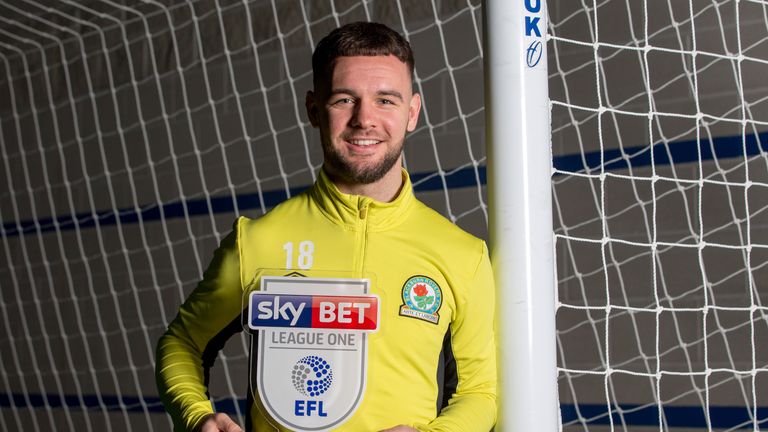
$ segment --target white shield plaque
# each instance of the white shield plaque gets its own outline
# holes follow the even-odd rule
[[[262,405],[273,419],[287,428],[300,431],[322,431],[338,427],[352,415],[360,404],[365,390],[367,367],[367,333],[378,330],[379,310],[379,297],[369,294],[369,281],[365,279],[338,279],[264,276],[261,280],[261,290],[250,293],[248,308],[248,326],[251,332],[258,332],[256,379],[257,392]]]

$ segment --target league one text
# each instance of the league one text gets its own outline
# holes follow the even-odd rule
[[[301,294],[296,294],[296,289],[284,290],[273,288],[269,292],[261,291],[251,292],[249,300],[249,329],[259,331],[259,364],[263,363],[262,359],[279,367],[269,367],[269,373],[260,372],[259,396],[267,409],[282,425],[299,430],[321,430],[337,426],[350,417],[359,404],[364,386],[367,354],[366,334],[378,330],[379,316],[379,296],[364,294],[329,294],[327,286],[323,287],[321,294],[303,294],[313,289],[312,280],[293,278],[288,284],[306,285]],[[346,405],[338,403],[338,395],[348,393],[350,386],[360,388],[360,396]],[[275,381],[275,374],[283,376]]]

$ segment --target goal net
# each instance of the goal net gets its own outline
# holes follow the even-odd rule
[[[765,285],[768,238],[764,221],[768,192],[768,108],[764,75],[768,70],[768,3],[761,1],[556,1],[550,3],[550,78],[558,296],[557,326],[559,389],[563,430],[768,430],[768,290]]]
[[[143,1],[17,1],[0,3],[0,120],[2,241],[0,271],[2,330],[0,334],[0,430],[169,430],[169,420],[157,396],[154,374],[155,343],[199,279],[218,243],[239,215],[255,217],[312,184],[323,159],[319,142],[304,113],[303,96],[312,86],[310,54],[319,39],[340,24],[363,20],[379,20],[404,33],[419,54],[415,85],[426,100],[419,128],[410,135],[405,160],[420,199],[479,236],[485,236],[487,220],[482,189],[484,184],[481,16],[480,1],[389,1],[209,0],[189,2]],[[230,341],[212,369],[210,395],[215,407],[243,423],[247,384],[247,345],[242,337]]]
[[[239,215],[255,217],[312,184],[323,159],[317,137],[304,116],[303,97],[312,84],[310,54],[318,39],[340,24],[361,20],[378,20],[402,32],[412,43],[417,56],[415,85],[425,102],[419,128],[408,137],[404,158],[419,198],[473,234],[487,239],[483,88],[482,8],[480,0],[333,0],[63,1],[16,0],[0,3],[0,238],[0,409],[1,430],[169,430],[170,424],[157,395],[154,377],[154,344],[200,277],[218,243]],[[768,344],[767,291],[762,285],[768,254],[764,211],[768,205],[766,72],[768,68],[768,5],[765,1],[553,0],[549,1],[549,57],[557,277],[558,378],[562,430],[768,429]],[[210,395],[215,407],[244,424],[248,350],[244,337],[229,341],[212,370]]]

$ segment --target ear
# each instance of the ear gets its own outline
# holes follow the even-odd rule
[[[305,104],[307,115],[311,125],[316,128],[320,127],[319,126],[319,111],[314,92],[310,90],[306,93]]]
[[[409,106],[408,118],[408,122],[406,130],[409,132],[415,130],[420,112],[421,106],[421,97],[419,93],[414,93],[411,98]]]

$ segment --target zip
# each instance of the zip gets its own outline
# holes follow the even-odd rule
[[[368,220],[367,216],[370,200],[360,196],[358,203],[358,221],[361,227],[359,234],[357,257],[358,257],[356,272],[358,278],[363,278],[363,265],[365,257],[365,252],[367,241],[367,234]]]

